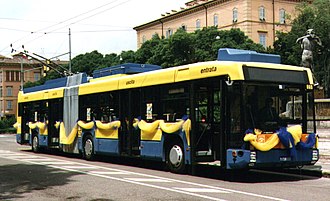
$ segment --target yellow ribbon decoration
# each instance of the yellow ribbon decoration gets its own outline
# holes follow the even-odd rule
[[[107,123],[101,123],[103,122],[96,120],[98,121],[95,121],[97,129],[95,131],[96,138],[103,138],[118,139],[118,128],[120,127],[121,123],[120,121],[115,121]]]
[[[63,122],[61,122],[60,127],[60,143],[63,144],[69,145],[73,143],[78,132],[78,128],[77,123],[74,127],[68,137],[66,134],[65,127]]]
[[[93,128],[94,126],[94,122],[93,121],[89,122],[86,123],[80,120],[77,122],[78,126],[79,126],[84,129],[89,130]]]
[[[280,141],[277,134],[272,134],[271,137],[268,138],[267,141],[263,142],[258,142],[257,139],[257,135],[251,134],[246,134],[244,138],[244,141],[248,141],[257,149],[261,151],[268,151],[275,147]]]
[[[180,122],[170,123],[166,123],[162,120],[161,120],[159,125],[162,131],[166,132],[167,133],[173,133],[178,131],[182,126],[184,122],[183,120],[178,121]]]

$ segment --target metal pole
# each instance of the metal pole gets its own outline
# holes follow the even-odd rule
[[[70,75],[72,71],[70,70],[72,70],[71,67],[71,30],[69,27],[69,73]]]
[[[23,91],[24,79],[24,75],[23,64],[23,60],[21,57],[20,61],[21,59],[21,91]]]
[[[273,16],[273,24],[272,22],[273,28],[273,44],[275,41],[275,0],[272,0],[272,4]]]

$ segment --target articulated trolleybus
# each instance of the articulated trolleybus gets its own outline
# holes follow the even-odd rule
[[[164,69],[154,65],[129,63],[94,71],[92,78],[82,73],[67,77],[48,81],[43,85],[25,89],[18,96],[17,143],[31,145],[33,151],[39,151],[46,148],[58,149],[65,152],[82,154],[85,159],[91,160],[98,154],[122,157],[137,157],[142,159],[163,161],[172,172],[184,172],[186,168],[200,163],[220,166],[226,169],[242,169],[276,167],[297,167],[316,163],[319,157],[315,132],[314,113],[313,79],[312,72],[307,68],[279,64],[281,59],[276,55],[261,54],[253,51],[226,49],[220,49],[217,61],[203,62]],[[286,103],[300,101],[299,107],[293,108],[290,114],[285,111]]]

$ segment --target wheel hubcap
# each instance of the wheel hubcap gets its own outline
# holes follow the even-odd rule
[[[171,164],[172,164],[176,167],[177,167],[181,164],[183,156],[183,153],[181,147],[177,145],[174,145],[171,149],[169,155],[169,159]]]
[[[91,140],[89,139],[87,139],[85,143],[84,149],[85,151],[86,156],[88,156],[92,155],[93,145]]]
[[[33,140],[33,144],[32,147],[33,145],[33,150],[37,150],[38,144],[38,137],[36,136],[34,136]]]

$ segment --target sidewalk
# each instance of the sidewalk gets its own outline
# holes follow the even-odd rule
[[[318,164],[322,166],[322,175],[326,177],[330,177],[330,128],[324,129],[326,128],[321,128],[323,129],[317,129],[317,134],[319,137],[319,141],[318,145],[319,151],[319,161],[315,164]]]

